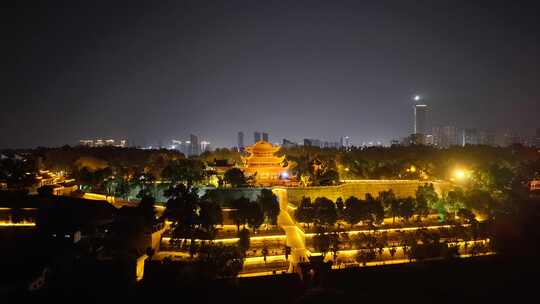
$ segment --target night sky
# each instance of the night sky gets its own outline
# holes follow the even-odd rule
[[[111,1],[39,1],[39,7],[32,1],[12,1],[21,7],[2,8],[3,23],[2,88],[0,122],[0,148],[72,145],[82,138],[127,138],[135,145],[166,144],[173,138],[186,139],[191,132],[211,141],[214,146],[234,146],[238,131],[245,131],[245,142],[250,143],[256,130],[269,132],[272,143],[286,138],[297,141],[310,137],[336,141],[343,135],[351,136],[354,144],[379,140],[385,142],[412,132],[412,95],[422,94],[431,108],[430,124],[484,129],[509,130],[530,134],[540,126],[540,9],[531,2],[505,1],[394,1],[196,1],[132,1],[124,3]]]

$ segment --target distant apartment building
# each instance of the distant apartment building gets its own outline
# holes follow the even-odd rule
[[[539,128],[535,130],[537,131],[536,132],[534,138],[534,146],[540,148],[540,128]]]
[[[493,131],[480,130],[478,134],[478,138],[479,144],[483,145],[492,146],[496,146],[496,133]]]
[[[351,143],[350,138],[349,136],[342,136],[340,139],[340,147],[347,149],[351,147]]]
[[[127,140],[123,139],[118,140],[112,139],[82,139],[84,140],[79,140],[79,145],[89,147],[118,147],[123,148],[127,147]]]
[[[186,140],[184,141],[175,139],[171,141],[171,145],[168,146],[169,149],[177,150],[184,154],[185,156],[189,156],[200,155],[200,154],[211,150],[211,144],[209,141],[203,140],[199,142],[199,137],[195,135],[191,134],[190,136],[190,140]]]
[[[432,132],[433,138],[433,142],[434,146],[441,148],[447,148],[458,144],[458,129],[454,126],[443,126],[441,127],[434,127]]]
[[[237,146],[239,151],[243,151],[245,146],[244,145],[244,133],[240,131],[237,136]]]
[[[258,143],[257,142],[262,140],[261,132],[254,132],[254,143]]]
[[[200,153],[202,153],[212,150],[210,149],[211,145],[210,147],[210,142],[204,140],[200,142]]]
[[[304,146],[319,147],[320,149],[321,145],[321,141],[318,139],[309,139],[307,138],[303,140],[303,141]]]
[[[269,142],[269,134],[264,132],[262,134],[262,140],[266,142]]]
[[[283,139],[282,144],[283,147],[288,148],[294,147],[298,146],[298,144],[294,142],[287,139]]]
[[[467,128],[462,131],[462,135],[461,142],[462,146],[471,145],[476,145],[480,144],[479,135],[477,129],[473,129]]]

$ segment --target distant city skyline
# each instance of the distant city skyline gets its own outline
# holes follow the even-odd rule
[[[45,3],[39,6],[24,2],[4,10],[9,19],[4,28],[9,45],[2,49],[5,75],[0,120],[0,148],[72,145],[85,138],[126,138],[133,145],[154,145],[196,133],[218,147],[236,146],[238,130],[244,130],[246,144],[252,141],[252,131],[260,130],[269,133],[271,142],[280,142],[284,138],[295,141],[311,138],[337,141],[346,134],[354,145],[372,141],[385,143],[410,135],[412,96],[419,94],[430,108],[429,119],[437,125],[531,135],[539,128],[540,90],[536,80],[540,78],[538,6],[504,1],[491,1],[481,5],[470,1],[453,1],[451,5],[437,1],[416,3],[375,1],[246,2],[144,2],[128,7],[118,3],[64,3],[61,8]]]

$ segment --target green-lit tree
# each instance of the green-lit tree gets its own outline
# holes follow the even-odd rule
[[[436,192],[432,183],[428,183],[430,184],[425,184],[418,187],[416,191],[416,206],[415,211],[419,216],[424,217],[429,214],[429,210],[434,209],[435,204],[439,202],[439,198]]]

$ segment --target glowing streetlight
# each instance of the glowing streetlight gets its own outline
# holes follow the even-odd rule
[[[462,181],[468,178],[468,172],[462,169],[456,169],[453,174],[454,178],[457,180]]]
[[[421,96],[420,95],[416,95],[413,97],[414,101],[418,101],[421,100]]]

